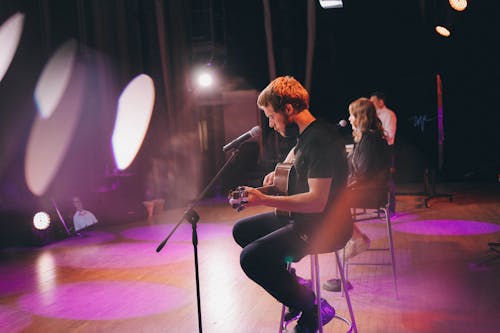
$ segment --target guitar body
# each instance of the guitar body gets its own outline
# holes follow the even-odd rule
[[[293,163],[278,163],[275,169],[274,183],[273,185],[274,191],[273,195],[287,196],[293,194],[294,194],[295,175],[295,171]],[[289,211],[275,210],[276,215],[292,218],[292,212]]]

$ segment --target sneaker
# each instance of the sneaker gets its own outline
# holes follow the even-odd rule
[[[294,328],[293,333],[315,333],[317,332],[316,323],[308,325],[304,323],[298,323]]]
[[[293,321],[299,318],[301,311],[297,309],[292,308],[288,308],[288,310],[285,314],[284,316],[284,320],[286,325],[287,326],[289,322]]]
[[[317,325],[317,317],[316,315],[317,307],[315,306],[313,311],[309,314],[305,313],[302,314],[299,319],[296,326],[294,328],[293,332],[296,333],[316,333],[318,328]]]
[[[335,312],[334,308],[329,305],[326,300],[322,298],[321,301],[322,317],[322,321],[323,325],[325,325],[335,316]],[[292,321],[296,320],[301,315],[301,311],[297,309],[292,308],[288,308],[288,310],[285,314],[284,316],[284,320],[287,325]]]
[[[301,312],[302,311],[292,308],[288,308],[288,310],[285,314],[284,319],[286,323],[290,322],[296,319],[300,316]],[[305,279],[301,277],[296,275],[296,272],[294,268],[292,268],[291,271],[292,276],[296,277],[297,282],[307,288],[312,290],[312,280],[308,279]]]
[[[353,257],[367,250],[370,246],[370,239],[365,235],[363,235],[363,237],[356,239],[350,239],[347,243],[344,250],[345,252],[345,258],[348,259]]]
[[[329,279],[322,285],[323,289],[328,291],[337,292],[341,291],[341,285],[342,287],[341,280],[339,279]],[[353,288],[352,284],[348,281],[346,281],[346,289],[349,290]]]
[[[317,323],[317,317],[316,313],[318,308],[315,305],[313,312],[308,314],[303,313],[299,319],[297,324],[295,327],[293,332],[298,333],[314,333],[318,330]],[[320,309],[322,317],[322,326],[327,325],[335,316],[335,310],[326,300],[322,298],[321,300]]]
[[[325,299],[321,298],[321,303],[320,310],[321,308],[322,326],[323,326],[329,323],[335,316],[335,311],[334,307],[329,304]]]

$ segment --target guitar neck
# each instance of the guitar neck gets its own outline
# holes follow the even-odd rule
[[[256,189],[258,190],[264,194],[269,195],[275,195],[279,194],[279,190],[277,186],[273,185],[268,185],[270,186],[263,186]]]

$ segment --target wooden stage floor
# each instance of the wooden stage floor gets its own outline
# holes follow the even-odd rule
[[[194,265],[190,225],[183,223],[160,254],[154,250],[183,213],[180,208],[154,216],[152,220],[119,225],[98,225],[80,238],[71,238],[38,248],[7,249],[0,251],[0,332],[198,332]],[[487,243],[500,240],[500,201],[499,184],[461,184],[445,188],[454,194],[454,202],[435,198],[428,209],[423,206],[423,196],[397,196],[398,214],[393,220],[400,298],[395,298],[390,267],[351,266],[350,270],[351,296],[359,331],[365,333],[421,333],[500,332],[500,260],[489,251]],[[281,306],[277,302],[246,277],[239,266],[239,249],[232,239],[231,228],[236,219],[264,210],[253,207],[236,214],[225,202],[206,201],[196,209],[201,217],[198,229],[203,331],[216,333],[253,332],[277,332]],[[385,223],[375,218],[359,223],[372,239],[372,246],[386,245]],[[320,256],[322,281],[335,276],[334,259],[332,254]],[[334,306],[339,314],[347,315],[345,300],[337,293],[323,291],[322,295]],[[341,322],[335,320],[323,328],[325,332],[346,332]],[[305,258],[295,266],[300,276],[308,277],[309,261]],[[385,259],[375,252],[362,254],[368,260]]]

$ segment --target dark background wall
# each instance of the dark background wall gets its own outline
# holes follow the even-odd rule
[[[91,208],[100,209],[104,219],[121,221],[144,214],[141,202],[152,197],[167,198],[167,205],[181,205],[195,197],[225,159],[218,148],[223,145],[224,126],[219,126],[222,107],[217,99],[223,91],[250,90],[260,91],[269,81],[263,1],[195,0],[152,1],[124,0],[103,1],[93,0],[0,0],[0,23],[18,11],[25,14],[25,25],[20,44],[10,68],[0,84],[0,210],[30,215],[36,207],[51,207],[49,198],[53,196],[70,216],[72,212],[70,197],[76,194],[82,196]],[[316,0],[316,32],[311,92],[311,111],[319,117],[335,122],[348,117],[347,107],[350,102],[375,90],[382,90],[387,94],[389,107],[396,111],[398,117],[396,182],[421,182],[424,168],[437,168],[437,120],[436,75],[440,73],[443,83],[444,113],[444,163],[438,174],[441,181],[496,180],[499,171],[498,104],[500,69],[499,37],[500,7],[497,1],[471,0],[466,11],[454,16],[451,38],[438,37],[433,30],[434,22],[443,16],[437,8],[447,4],[446,0],[399,0],[376,1],[346,0],[343,10],[324,10]],[[84,105],[85,113],[55,180],[44,197],[34,197],[26,187],[23,170],[25,148],[36,110],[33,98],[34,87],[45,64],[58,47],[71,38],[79,42],[78,60],[87,66],[87,82]],[[156,98],[152,120],[144,144],[123,179],[108,175],[114,161],[109,142],[119,93],[130,80],[140,73],[149,74],[155,82]],[[307,0],[274,0],[270,1],[274,51],[277,75],[293,75],[304,83],[307,40]],[[210,66],[218,70],[220,86],[213,96],[199,95],[192,80],[191,69],[197,65]],[[280,157],[275,147],[287,147],[288,143],[274,136],[264,125],[263,160],[255,161],[267,167]],[[209,134],[210,149],[200,149],[199,124],[207,119],[212,126]],[[350,129],[342,129],[347,140],[350,136]],[[118,180],[121,187],[112,189]]]

